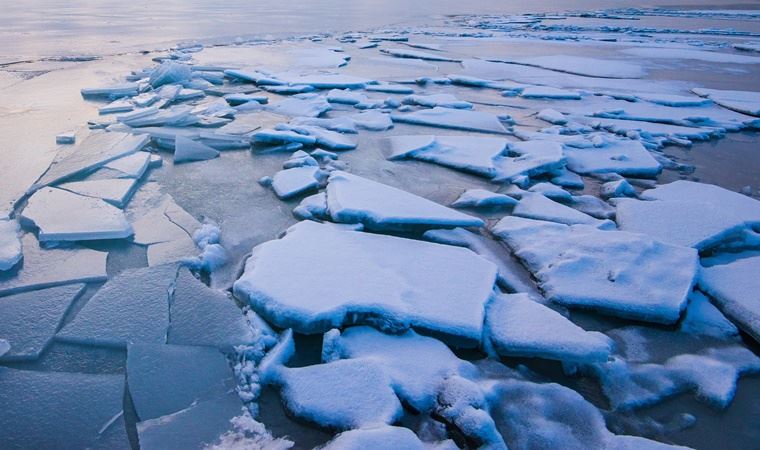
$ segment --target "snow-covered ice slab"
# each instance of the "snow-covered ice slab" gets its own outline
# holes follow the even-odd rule
[[[460,62],[461,60],[444,56],[440,54],[436,54],[414,50],[395,48],[391,48],[387,49],[381,49],[382,52],[395,57],[416,59],[433,61],[452,62]]]
[[[391,117],[394,122],[406,123],[436,127],[456,129],[470,131],[476,131],[492,133],[505,134],[507,131],[497,116],[486,112],[448,108],[438,107],[431,109],[425,109],[406,114],[392,113]]]
[[[137,423],[137,431],[141,450],[184,450],[194,448],[207,448],[216,443],[227,433],[233,429],[233,420],[243,414],[243,406],[236,392],[233,391],[219,398],[201,402],[173,414]]]
[[[3,425],[0,429],[0,441],[5,448],[92,448],[131,449],[122,414],[124,394],[124,375],[111,375],[32,371],[18,370],[0,367],[0,420]]]
[[[233,287],[237,297],[249,302],[255,310],[278,326],[289,327],[303,333],[318,333],[349,323],[374,323],[380,320],[390,327],[413,327],[479,342],[482,332],[484,306],[491,294],[496,275],[496,266],[466,249],[388,236],[341,230],[332,226],[306,221],[292,226],[283,238],[264,243],[256,247],[246,263],[245,272]]]
[[[174,289],[170,312],[171,321],[169,326],[167,343],[171,344],[209,346],[216,347],[222,350],[229,350],[237,345],[252,344],[255,339],[253,332],[240,309],[231,298],[221,291],[210,289],[192,275],[188,269],[181,268],[177,277]]]
[[[562,145],[556,142],[535,140],[535,141],[514,142],[509,144],[506,157],[497,159],[495,163],[496,169],[495,181],[509,181],[521,176],[532,176],[559,171],[565,166],[565,156]]]
[[[504,194],[497,193],[483,189],[468,189],[461,194],[451,205],[452,207],[461,208],[489,208],[515,206],[518,201]]]
[[[686,450],[686,448],[666,444],[636,436],[620,435],[614,434],[607,429],[604,417],[597,408],[572,389],[555,383],[536,383],[514,379],[498,382],[492,389],[488,397],[495,399],[490,406],[497,421],[497,425],[510,449],[545,448],[558,448],[580,450],[592,448],[609,449]],[[529,409],[523,405],[532,405]]]
[[[565,147],[565,153],[567,160],[567,167],[578,174],[607,173],[612,172],[627,176],[633,176],[654,177],[661,172],[662,166],[643,146],[638,140],[615,140],[601,147],[579,148]]]
[[[725,408],[733,399],[739,377],[744,374],[760,372],[760,359],[744,346],[735,345],[729,347],[709,348],[696,354],[682,354],[669,358],[663,364],[649,363],[627,363],[624,359],[617,358],[607,363],[596,364],[589,366],[590,371],[600,380],[602,391],[615,409],[628,410],[657,404],[668,398],[683,392],[696,391],[697,397],[718,407]]]
[[[377,362],[365,359],[351,359],[297,368],[280,368],[277,384],[281,384],[281,395],[284,403],[290,412],[300,418],[327,428],[343,430],[392,424],[402,416],[402,406],[391,386],[391,379]]]
[[[611,340],[601,333],[585,331],[557,312],[535,301],[528,293],[496,295],[488,305],[486,311],[486,337],[501,356],[535,357],[579,363],[605,362],[608,358],[612,348]]]
[[[432,94],[430,95],[410,95],[403,98],[401,103],[412,105],[424,106],[430,108],[439,107],[459,109],[471,109],[474,105],[471,103],[457,99],[454,95],[448,94]]]
[[[39,242],[52,241],[75,241],[105,239],[117,239],[129,237],[134,233],[122,210],[100,199],[80,195],[61,189],[45,187],[33,193],[22,213],[22,220],[27,220],[31,222],[39,229],[38,236]]]
[[[357,128],[373,131],[384,131],[393,128],[393,122],[390,114],[383,113],[375,110],[371,110],[348,116],[348,118],[354,122]]]
[[[322,172],[318,166],[303,166],[283,170],[278,172],[273,176],[272,183],[272,187],[276,195],[281,199],[287,199],[308,191],[318,189]]]
[[[132,178],[137,179],[141,178],[150,165],[152,153],[144,151],[140,151],[114,160],[104,165],[103,168],[112,170],[117,172],[113,178]]]
[[[760,92],[750,91],[722,90],[699,88],[693,88],[691,91],[700,96],[708,98],[718,104],[728,109],[753,116],[760,116]]]
[[[65,315],[73,301],[84,291],[84,285],[76,284],[17,294],[0,298],[0,336],[11,344],[10,351],[4,355],[0,355],[0,361],[19,360],[34,360],[38,358],[52,340]]]
[[[372,229],[402,229],[412,227],[477,227],[485,225],[481,219],[464,214],[421,197],[402,190],[355,175],[340,171],[335,171],[330,174],[326,191],[328,211],[334,221],[344,223],[361,223]]]
[[[207,160],[215,158],[219,156],[219,151],[206,145],[192,140],[182,136],[178,135],[175,140],[174,163],[190,162]]]
[[[644,235],[620,231],[605,231],[586,225],[566,225],[510,216],[501,220],[493,229],[494,234],[505,241],[537,279],[547,298],[563,305],[595,309],[601,312],[626,318],[662,323],[672,323],[678,320],[685,306],[699,268],[697,250],[660,243]]]
[[[725,240],[737,235],[747,228],[760,225],[760,202],[750,197],[713,185],[683,180],[680,180],[642,192],[641,197],[643,201],[632,199],[619,199],[615,201],[617,209],[616,217],[619,227],[623,230],[646,234],[659,241],[696,248],[702,250],[718,244]]]
[[[732,321],[760,343],[760,299],[757,295],[760,291],[760,256],[745,257],[726,264],[718,264],[708,267],[703,267],[700,275],[699,286],[713,298],[723,313]]]
[[[4,220],[0,219],[0,271],[10,270],[14,266],[23,258],[21,242],[19,235],[19,224],[14,220]]]
[[[520,96],[527,99],[540,99],[563,100],[580,100],[581,96],[579,92],[547,86],[528,86],[521,91]]]
[[[149,142],[149,135],[133,135],[128,133],[114,132],[104,132],[90,135],[79,144],[61,153],[61,157],[56,159],[30,190],[35,190],[47,185],[57,183],[73,176],[87,172],[106,164],[114,160],[136,152],[142,149]]]
[[[554,201],[539,193],[529,192],[524,192],[519,201],[512,211],[512,215],[527,218],[561,223],[566,225],[583,224],[606,228],[615,228],[615,224],[609,221],[602,221],[582,212],[558,202]]]
[[[282,79],[292,85],[308,85],[318,89],[360,89],[369,84],[374,83],[374,80],[343,74],[316,74],[292,76],[287,75],[282,77]]]
[[[324,450],[348,450],[371,449],[380,449],[387,448],[411,450],[423,450],[428,447],[408,428],[392,426],[373,427],[372,428],[351,430],[340,433],[323,447]]]
[[[164,266],[127,270],[111,279],[92,297],[71,322],[66,325],[57,335],[57,339],[78,344],[123,348],[129,343],[165,343],[169,319],[169,294],[175,280],[177,269],[173,264]]]
[[[474,365],[457,357],[447,346],[437,339],[420,335],[410,330],[400,335],[391,335],[382,333],[373,328],[365,326],[350,327],[341,333],[333,329],[325,335],[323,345],[323,359],[331,360],[336,358],[353,359],[366,359],[381,363],[383,369],[391,378],[393,388],[400,399],[419,412],[429,411],[434,405],[440,383],[451,375],[476,376],[477,370]]]
[[[139,87],[137,83],[124,83],[115,85],[96,88],[87,88],[81,89],[81,95],[84,97],[111,97],[113,98],[137,95]]]
[[[410,136],[390,136],[386,141],[390,151],[389,160],[411,158],[434,163],[491,178],[497,177],[497,160],[501,159],[509,141],[503,138],[460,136],[408,135]]]
[[[119,208],[124,208],[133,194],[137,187],[138,181],[136,178],[117,178],[113,179],[104,179],[90,180],[66,183],[59,185],[58,188],[83,196],[101,199]]]
[[[26,234],[22,239],[24,251],[24,262],[18,269],[0,273],[0,295],[6,295],[14,293],[72,283],[103,281],[107,278],[106,267],[107,252],[101,252],[77,246],[69,246],[61,248],[42,249],[33,234]]]
[[[317,117],[332,108],[325,98],[321,96],[318,96],[313,98],[307,99],[293,98],[293,97],[265,106],[265,109],[273,113],[294,117]]]
[[[194,403],[222,397],[236,386],[232,370],[226,357],[216,349],[208,347],[155,344],[129,344],[127,351],[127,376],[130,393],[138,418],[143,421],[169,415],[188,408]]]

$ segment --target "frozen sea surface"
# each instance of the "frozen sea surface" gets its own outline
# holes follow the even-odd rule
[[[758,97],[760,85],[760,12],[749,5],[691,3],[654,9],[608,0],[553,2],[310,2],[143,2],[41,0],[5,5],[0,34],[0,227],[0,440],[10,448],[432,448],[752,448],[760,441],[756,275],[760,250],[760,177]]]

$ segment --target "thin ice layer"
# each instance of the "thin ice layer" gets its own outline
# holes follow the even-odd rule
[[[505,241],[537,279],[546,298],[564,305],[589,308],[605,313],[633,319],[663,323],[672,323],[677,321],[686,303],[698,270],[698,256],[696,250],[662,243],[653,240],[644,235],[619,231],[603,231],[587,225],[566,225],[509,216],[501,220],[493,229],[494,234]]]
[[[233,287],[236,296],[250,303],[256,311],[278,326],[291,327],[300,332],[316,334],[347,323],[373,323],[379,321],[390,327],[417,327],[480,342],[484,305],[490,296],[496,274],[495,266],[466,249],[388,236],[341,230],[333,226],[307,221],[294,225],[283,238],[267,242],[255,247],[243,274]]]

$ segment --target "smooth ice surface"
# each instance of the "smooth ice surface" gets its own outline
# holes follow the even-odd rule
[[[724,314],[736,324],[756,340],[760,342],[760,300],[758,296],[760,289],[760,256],[752,256],[724,264],[719,264],[702,268],[699,283],[700,288],[710,295]]]
[[[112,375],[27,371],[0,367],[0,424],[0,441],[5,448],[93,448],[130,449],[122,413],[124,394],[124,375]]]
[[[148,246],[147,256],[149,266],[155,266],[167,263],[179,261],[197,255],[199,250],[192,238],[192,234],[202,226],[193,216],[176,204],[171,196],[167,195],[159,200],[157,206],[135,220],[133,225],[135,230],[134,243]]]
[[[10,270],[14,266],[23,258],[21,242],[19,235],[19,224],[14,220],[4,220],[0,219],[0,271]]]
[[[394,122],[397,122],[436,127],[456,129],[468,131],[478,131],[482,132],[503,134],[508,132],[496,116],[487,112],[457,109],[438,107],[431,109],[425,109],[406,114],[392,113],[391,117]]]
[[[336,336],[330,336],[332,331],[325,336],[323,346],[323,356],[356,359],[366,359],[380,363],[384,372],[390,376],[393,388],[401,400],[420,412],[428,411],[433,407],[440,382],[452,375],[476,376],[476,369],[472,364],[457,357],[447,346],[437,339],[419,335],[412,330],[400,335],[384,334],[368,326],[350,327]]]
[[[216,150],[206,145],[178,135],[175,139],[174,163],[198,161],[213,159],[219,156],[219,151]]]
[[[493,232],[507,243],[538,280],[539,286],[547,298],[564,305],[589,308],[613,315],[639,320],[666,323],[676,322],[686,303],[698,270],[697,250],[660,243],[644,235],[620,231],[603,231],[587,225],[566,225],[509,216],[503,219],[494,227]]]
[[[38,238],[41,242],[50,241],[72,241],[125,238],[133,234],[132,228],[121,210],[98,198],[88,197],[72,193],[62,189],[44,187],[33,194],[22,213],[23,219],[31,221],[39,229]]]
[[[370,228],[377,229],[397,229],[411,226],[428,227],[478,227],[485,224],[482,220],[459,212],[421,197],[393,187],[341,171],[334,171],[329,176],[327,188],[327,204],[330,215],[334,221],[345,223],[361,223]]]
[[[205,448],[216,442],[225,434],[233,429],[232,421],[243,413],[243,406],[236,392],[231,392],[221,397],[198,403],[185,409],[170,415],[137,423],[137,430],[141,450],[184,450],[192,448]]]
[[[165,343],[169,319],[169,293],[175,279],[177,269],[173,264],[164,266],[127,270],[112,278],[92,297],[71,322],[66,325],[57,335],[58,339],[79,344],[123,348],[129,343]]]
[[[84,285],[80,284],[63,286],[12,295],[0,298],[0,336],[11,344],[10,351],[0,358],[1,361],[16,360],[36,360],[47,347],[55,334],[71,304],[84,291]]]
[[[513,206],[517,204],[517,200],[503,194],[497,193],[483,189],[468,189],[461,194],[450,206],[459,208],[472,207],[477,208],[482,207],[494,207]]]
[[[287,199],[308,191],[318,188],[320,183],[318,179],[321,172],[319,166],[303,166],[283,170],[278,172],[273,176],[272,187],[277,196],[282,199]]]
[[[127,349],[127,378],[130,393],[137,415],[141,421],[157,418],[183,410],[198,402],[222,397],[235,387],[232,370],[225,356],[217,350],[209,347],[186,346],[157,344],[130,344]]]
[[[708,98],[720,105],[728,109],[753,116],[760,116],[760,92],[747,91],[725,90],[695,88],[691,90],[699,96]]]
[[[23,263],[17,268],[0,274],[0,295],[5,295],[13,293],[71,283],[97,281],[105,280],[107,276],[106,267],[107,252],[102,252],[75,246],[46,249],[40,247],[39,243],[32,234],[26,234],[22,239],[24,255]]]
[[[519,217],[556,222],[569,225],[578,224],[582,224],[605,227],[614,227],[613,223],[606,224],[602,221],[577,210],[554,201],[539,193],[525,192],[521,197],[518,204],[514,208],[512,214]]]
[[[401,103],[412,105],[424,106],[429,108],[440,107],[459,109],[471,109],[474,105],[472,103],[460,100],[451,94],[433,94],[429,95],[410,95],[403,98]]]
[[[83,196],[101,199],[119,208],[123,208],[128,202],[137,186],[137,179],[131,178],[117,178],[113,179],[91,180],[66,183],[60,185],[59,188]]]
[[[680,245],[693,247],[701,250],[715,245],[726,239],[739,234],[745,229],[760,224],[760,202],[750,197],[713,185],[681,180],[641,192],[641,197],[644,201],[629,199],[616,200],[617,211],[616,216],[619,227],[623,230],[646,234],[659,241]]]
[[[585,363],[606,361],[611,351],[611,340],[601,333],[585,331],[557,312],[537,302],[526,293],[496,295],[488,305],[486,311],[486,336],[500,355],[507,356],[536,357],[557,360],[565,362],[578,362]]]
[[[84,173],[106,164],[114,160],[141,150],[149,142],[149,137],[145,135],[134,135],[118,132],[104,132],[90,135],[81,142],[65,152],[61,152],[58,157],[32,188],[37,189],[43,186],[56,183],[78,174]]]
[[[641,65],[633,62],[618,60],[604,59],[565,55],[543,55],[524,58],[514,59],[491,59],[491,61],[534,66],[556,71],[585,76],[604,78],[641,78],[645,73]]]
[[[171,321],[169,326],[167,343],[172,344],[210,346],[224,350],[228,350],[237,345],[252,344],[255,338],[253,332],[241,310],[230,297],[223,292],[209,288],[193,276],[187,268],[181,268],[177,277],[174,289],[170,312]]]
[[[323,447],[323,450],[343,450],[376,449],[389,448],[411,450],[422,450],[426,448],[422,441],[408,428],[391,426],[384,426],[371,428],[350,430],[340,433]]]
[[[281,393],[283,401],[290,412],[300,418],[328,428],[343,430],[384,425],[394,422],[402,416],[402,407],[391,386],[391,380],[383,370],[381,365],[371,360],[351,359],[297,368],[280,368]]]
[[[602,147],[580,148],[565,148],[565,154],[567,158],[567,167],[578,174],[604,173],[613,172],[621,175],[634,176],[654,177],[661,172],[662,166],[657,161],[643,146],[640,142],[633,140],[615,140]]]
[[[496,274],[495,266],[466,249],[394,237],[344,230],[307,221],[294,225],[283,238],[263,243],[256,247],[246,263],[245,272],[234,285],[235,296],[250,303],[255,310],[278,326],[293,327],[296,331],[310,333],[323,332],[350,322],[371,322],[376,318],[391,326],[411,326],[480,341],[485,303],[490,296]]]

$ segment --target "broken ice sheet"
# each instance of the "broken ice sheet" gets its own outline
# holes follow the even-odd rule
[[[566,362],[588,363],[606,361],[612,349],[612,341],[602,333],[585,331],[557,312],[537,302],[526,293],[496,295],[488,305],[486,311],[486,335],[498,354],[504,356],[538,357]]]
[[[408,428],[393,426],[380,426],[376,427],[351,430],[343,432],[337,435],[322,448],[326,450],[371,449],[389,448],[411,450],[422,450],[428,447]]]
[[[566,147],[565,152],[567,159],[567,167],[574,172],[581,174],[602,173],[612,172],[627,176],[654,177],[661,172],[662,166],[643,146],[639,141],[631,140],[614,140],[601,147],[580,148]]]
[[[113,179],[107,179],[89,180],[66,183],[57,186],[61,189],[83,196],[101,199],[119,208],[124,208],[133,194],[137,187],[138,181],[136,178],[117,178]]]
[[[582,307],[621,317],[659,323],[673,323],[678,320],[694,283],[698,268],[697,250],[657,242],[644,235],[619,231],[603,231],[587,225],[567,225],[509,216],[501,220],[493,229],[494,234],[507,243],[538,280],[540,287],[548,299],[566,306]]]
[[[18,223],[14,220],[6,220],[0,219],[0,271],[8,270],[15,266],[23,257]]]
[[[149,137],[144,135],[132,135],[127,133],[113,132],[103,132],[90,135],[80,143],[60,153],[48,169],[30,190],[32,191],[44,186],[62,181],[75,175],[81,174],[106,164],[114,160],[141,150],[149,142]]]
[[[201,225],[196,219],[175,203],[170,195],[165,195],[157,200],[157,205],[146,212],[139,211],[130,213],[134,216],[140,214],[133,223],[135,233],[134,242],[138,244],[147,245],[149,249],[147,253],[149,266],[155,266],[170,262],[174,262],[197,255],[199,251],[191,236]]]
[[[128,343],[166,343],[166,336],[169,323],[169,297],[177,272],[176,266],[168,264],[162,266],[127,270],[112,278],[93,296],[77,314],[57,335],[57,339],[78,344],[122,348],[126,348]]]
[[[728,90],[723,90],[695,88],[691,91],[700,96],[708,98],[720,105],[728,109],[753,116],[760,116],[760,92]]]
[[[455,109],[439,107],[431,109],[425,109],[406,114],[392,113],[391,117],[394,122],[408,123],[410,124],[463,130],[470,131],[477,131],[491,133],[504,134],[508,132],[497,116],[490,113],[479,111]]]
[[[23,262],[12,270],[0,273],[0,296],[8,294],[72,283],[101,281],[106,279],[106,261],[108,253],[93,250],[73,245],[64,247],[45,249],[40,247],[39,243],[33,234],[25,234],[22,239],[24,254]]]
[[[22,220],[29,221],[39,229],[38,236],[39,242],[52,241],[74,241],[127,238],[133,234],[132,228],[121,210],[98,198],[88,197],[61,189],[44,187],[33,194],[29,199],[27,205],[22,212]]]
[[[11,349],[4,356],[0,355],[0,361],[36,360],[51,342],[66,313],[74,300],[78,298],[84,290],[84,285],[80,284],[56,287],[12,295],[0,298],[0,316],[3,320],[0,324],[0,337],[10,343]]]
[[[278,172],[273,176],[272,183],[272,187],[276,195],[281,199],[287,199],[311,190],[315,190],[319,187],[322,176],[322,172],[318,166],[303,166],[283,170]]]
[[[595,58],[567,55],[545,55],[514,59],[502,59],[490,58],[488,61],[539,67],[546,69],[583,76],[603,78],[640,78],[644,76],[645,72],[641,65],[634,62],[628,61]]]
[[[130,449],[122,412],[124,397],[124,376],[57,372],[26,371],[0,367],[0,420],[3,425],[0,429],[0,440],[6,448],[93,448]]]
[[[527,218],[561,223],[569,225],[580,224],[590,225],[601,228],[614,229],[615,225],[613,222],[600,220],[570,207],[554,201],[539,193],[524,192],[519,201],[512,211],[512,215]]]
[[[226,357],[216,349],[207,347],[157,344],[133,344],[127,347],[127,376],[130,394],[138,417],[142,421],[172,414],[185,409],[196,403],[222,397],[230,391],[234,391],[235,383],[232,370]]]
[[[343,430],[357,428],[379,426],[394,423],[402,416],[402,406],[391,386],[392,382],[380,364],[370,359],[350,359],[297,368],[280,367],[275,383],[281,385],[281,394],[284,404],[291,413],[300,418],[327,428]]]
[[[412,105],[416,105],[430,108],[439,107],[458,109],[471,109],[474,105],[471,103],[457,99],[454,95],[448,94],[432,94],[430,95],[410,95],[403,98],[401,103]]]
[[[744,230],[760,224],[760,202],[750,197],[714,185],[680,180],[641,192],[642,200],[628,199],[615,199],[617,223],[622,230],[646,234],[662,242],[692,247],[702,251],[738,235]]]
[[[335,171],[330,174],[326,191],[328,211],[334,221],[344,223],[361,223],[371,229],[399,229],[419,227],[477,227],[485,225],[481,219],[464,214],[402,190],[355,175],[340,171]]]
[[[292,226],[283,238],[263,243],[256,247],[246,263],[245,272],[234,284],[235,296],[251,304],[254,310],[278,326],[289,327],[304,333],[320,333],[347,323],[383,323],[390,328],[415,328],[434,331],[466,341],[479,342],[482,332],[484,305],[490,296],[496,276],[496,267],[467,249],[381,235],[342,230],[332,226],[306,221]],[[452,310],[460,313],[451,315]]]
[[[719,257],[706,260],[715,264],[702,268],[699,283],[700,288],[710,295],[721,310],[732,321],[760,343],[760,302],[758,302],[758,294],[760,287],[760,279],[758,275],[760,271],[760,256],[749,256],[729,262],[722,262]]]
[[[174,164],[178,163],[208,160],[218,157],[220,152],[206,145],[178,135],[175,139]]]

